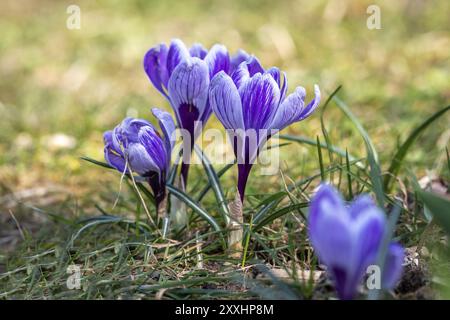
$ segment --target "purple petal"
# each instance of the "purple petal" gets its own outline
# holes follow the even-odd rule
[[[382,285],[384,289],[389,290],[393,289],[398,281],[401,277],[403,266],[402,266],[404,258],[404,248],[399,244],[394,242],[389,245],[388,251],[385,262],[383,278]]]
[[[362,278],[368,266],[375,263],[381,243],[385,233],[386,221],[384,213],[377,206],[372,206],[359,213],[356,219],[352,219],[349,226],[352,228],[354,236],[354,250],[353,261],[351,261],[352,271],[355,277],[359,279]]]
[[[209,77],[208,68],[205,62],[197,58],[192,58],[187,61],[180,63],[175,69],[169,80],[168,89],[172,105],[174,108],[180,125],[183,129],[183,118],[180,109],[184,105],[185,111],[195,113],[196,115],[194,120],[198,120],[205,110],[208,96],[209,82]]]
[[[280,105],[278,109],[271,125],[271,128],[278,130],[282,130],[287,126],[291,124],[298,118],[302,111],[304,107],[304,101],[306,94],[306,90],[302,87],[297,87],[294,93],[290,94]]]
[[[263,67],[261,65],[259,61],[255,56],[251,56],[247,61],[248,68],[250,75],[250,76],[254,76],[255,74],[259,73],[263,74],[265,71]]]
[[[114,147],[112,134],[113,135],[112,131],[106,131],[104,134],[104,156],[107,163],[121,172],[124,172],[125,168],[125,162],[123,154],[121,150]]]
[[[150,156],[145,147],[140,143],[130,143],[126,150],[128,159],[129,167],[130,165],[131,170],[137,173],[142,176],[148,175],[151,172],[159,172],[160,168]]]
[[[124,147],[127,147],[129,143],[135,143],[139,142],[138,136],[139,130],[140,132],[141,127],[149,126],[153,128],[153,125],[149,122],[143,119],[125,118],[122,122],[117,128],[117,132],[115,129],[115,133],[117,136],[118,140],[122,140],[119,142],[123,143]]]
[[[381,243],[385,233],[386,221],[384,213],[366,196],[359,197],[349,208],[345,207],[342,199],[335,189],[327,185],[322,185],[312,200],[308,220],[309,236],[318,256],[327,266],[333,274],[336,288],[341,299],[351,299],[356,295],[358,286],[363,278],[368,266],[376,262]]]
[[[159,120],[159,125],[164,134],[166,146],[166,150],[169,157],[170,157],[176,138],[175,130],[176,130],[175,124],[170,113],[167,112],[157,108],[152,108],[152,112],[155,117]]]
[[[286,95],[288,88],[288,82],[287,77],[285,72],[283,72],[282,75],[283,75],[283,79],[280,91],[281,91],[280,103],[281,102],[283,102],[286,96]]]
[[[244,129],[244,124],[242,110],[242,106],[239,93],[233,81],[226,73],[222,71],[215,76],[211,82],[209,96],[211,107],[219,120],[226,129]]]
[[[202,44],[196,43],[190,48],[189,52],[191,56],[192,57],[196,57],[203,60],[207,54],[209,52],[201,45]]]
[[[274,78],[274,79],[277,83],[281,93],[280,101],[282,102],[284,99],[286,94],[287,88],[287,81],[286,74],[275,67],[272,67],[265,72],[269,74]]]
[[[243,50],[239,49],[237,53],[232,56],[230,62],[230,74],[232,74],[238,67],[241,63],[247,60],[250,56],[248,53]]]
[[[280,91],[274,79],[269,75],[265,75],[257,74],[245,83],[239,88],[242,103],[244,123],[246,129],[268,129],[272,121],[279,103],[280,95]]]
[[[170,79],[170,77],[175,68],[182,62],[187,60],[191,57],[189,52],[186,47],[182,41],[178,39],[174,39],[171,43],[167,56],[167,71]]]
[[[264,73],[269,74],[273,77],[277,84],[280,89],[280,84],[281,79],[280,72],[279,68],[275,67],[271,67]]]
[[[327,188],[321,189],[311,202],[309,218],[309,236],[312,244],[319,259],[327,266],[333,277],[338,296],[342,299],[351,299],[356,294],[360,276],[355,274],[352,268],[354,246],[351,229],[349,227],[342,201],[336,193]]]
[[[330,267],[337,267],[345,270],[349,269],[349,263],[348,254],[342,253],[351,253],[352,245],[352,240],[351,231],[348,227],[348,215],[342,199],[333,187],[323,183],[312,199],[310,206],[308,220],[308,230],[311,241],[320,259]]]
[[[165,44],[160,45],[150,49],[146,54],[143,62],[145,71],[150,80],[156,89],[162,93],[163,95],[167,97],[167,93],[165,91],[166,86],[167,88],[168,76],[166,67],[167,53],[167,48]]]
[[[358,196],[351,204],[349,208],[350,216],[351,214],[352,219],[355,219],[362,214],[366,214],[368,210],[377,209],[376,205],[372,198],[368,195],[367,194],[363,194],[363,195]]]
[[[314,85],[314,90],[315,96],[313,100],[306,106],[295,122],[300,121],[310,116],[315,110],[318,106],[320,102],[321,96],[320,90],[318,85]]]
[[[150,159],[152,164],[151,167],[148,163],[144,163],[149,167],[145,167],[144,175],[150,172],[158,172],[156,173],[164,172],[168,166],[168,161],[166,149],[164,143],[161,138],[153,128],[149,127],[143,127],[139,132],[139,139],[140,143],[139,146],[143,146],[145,152],[147,156],[146,157],[140,153],[142,148],[136,148],[139,152],[137,150],[135,155],[138,160],[143,162],[142,159],[148,160],[147,157]],[[133,153],[129,152],[130,164],[132,164],[131,157]],[[144,165],[141,163],[138,165]]]
[[[294,93],[288,95],[286,99],[282,102],[278,110],[271,127],[275,129],[281,130],[291,124],[302,120],[311,115],[318,105],[320,101],[320,92],[319,87],[315,84],[315,92],[316,96],[306,107],[304,103],[306,92],[303,87],[297,87]]]
[[[227,73],[229,72],[230,64],[230,58],[226,47],[222,45],[216,44],[210,50],[206,56],[204,60],[207,64],[209,69],[210,78],[212,79],[219,71],[223,71]]]
[[[248,70],[248,66],[246,62],[243,62],[238,66],[232,74],[232,78],[237,88],[240,88],[244,83],[250,79],[250,74]]]
[[[122,151],[126,150],[131,143],[138,143],[138,132],[142,126],[152,126],[148,121],[140,119],[136,119],[128,117],[127,116],[120,124],[114,128],[112,135],[112,144],[115,150],[122,150]]]

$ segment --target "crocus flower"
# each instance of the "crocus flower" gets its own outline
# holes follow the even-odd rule
[[[166,192],[166,179],[169,170],[172,150],[175,140],[175,124],[170,114],[157,108],[153,108],[152,113],[159,121],[159,125],[163,134],[161,135],[150,122],[142,119],[126,118],[117,126],[111,131],[104,132],[104,155],[107,162],[119,171],[123,173],[136,173],[147,180],[153,192],[157,206],[164,200]]]
[[[188,139],[190,150],[184,150],[181,172],[185,184],[187,179],[189,158],[196,138],[200,132],[201,128],[206,122],[211,114],[208,98],[210,79],[220,71],[230,72],[230,59],[226,46],[216,44],[208,52],[201,44],[194,44],[189,50],[181,40],[174,39],[168,48],[164,43],[152,48],[146,54],[143,62],[145,71],[154,87],[169,101],[175,113],[178,125],[183,131],[183,139]]]
[[[309,238],[321,262],[326,265],[334,280],[336,290],[340,299],[351,299],[356,295],[358,287],[366,272],[368,266],[376,264],[382,245],[383,238],[387,229],[387,223],[384,212],[376,206],[371,198],[367,195],[362,195],[356,198],[349,206],[345,206],[344,201],[336,190],[327,184],[322,184],[312,200],[308,220]],[[403,249],[398,243],[391,243],[388,248],[381,283],[384,289],[392,289],[401,275],[403,258]]]
[[[320,101],[320,91],[316,84],[315,89],[315,97],[310,103],[305,104],[306,90],[302,87],[297,87],[294,92],[286,97],[287,87],[287,80],[284,73],[275,67],[265,70],[254,56],[246,58],[246,52],[240,52],[235,61],[243,60],[232,74],[231,77],[224,72],[220,72],[212,79],[209,97],[212,109],[227,131],[233,135],[233,149],[238,161],[238,190],[242,202],[244,198],[245,187],[251,168],[260,150],[268,139],[276,132],[295,122],[301,121],[313,113]]]

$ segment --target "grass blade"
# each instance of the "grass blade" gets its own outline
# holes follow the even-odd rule
[[[222,232],[221,228],[214,218],[205,211],[204,209],[200,207],[198,203],[197,203],[185,193],[177,188],[173,186],[169,185],[167,185],[167,189],[175,196],[182,201],[187,205],[196,213],[204,219],[218,232]]]
[[[333,164],[334,161],[333,152],[330,150],[332,145],[331,140],[325,125],[324,116],[326,110],[329,105],[330,102],[334,96],[338,93],[342,86],[341,85],[337,87],[327,99],[321,109],[320,119],[322,132],[325,139],[326,144],[330,163]],[[333,179],[333,174],[331,174],[330,181],[334,180]]]
[[[289,135],[281,134],[280,133],[279,138],[284,140],[291,141],[303,144],[305,144],[317,147],[317,141],[306,137],[299,136],[295,136]],[[326,149],[342,157],[346,157],[346,151],[339,148],[335,146],[331,145],[328,146],[326,143],[320,143],[320,147],[323,149]],[[349,156],[350,161],[354,161],[356,159],[354,156],[350,155]],[[361,168],[363,169],[364,167],[361,163],[356,164]]]
[[[108,169],[115,169],[107,163],[100,161],[96,160],[86,156],[81,156],[80,159],[91,163]]]
[[[450,176],[450,156],[448,148],[446,147],[447,164],[448,169],[448,173]]]
[[[321,178],[322,182],[325,182],[325,177],[323,161],[322,154],[320,146],[320,143],[319,136],[317,136],[317,150],[319,159],[320,171]]]
[[[381,172],[378,155],[375,148],[373,143],[370,138],[367,132],[359,121],[356,117],[350,110],[348,106],[337,96],[333,96],[333,100],[335,101],[337,106],[341,109],[354,125],[361,135],[365,143],[367,155],[368,160],[370,168],[370,177],[375,195],[379,206],[383,208],[384,204],[385,196],[383,190],[383,185],[382,181]]]
[[[409,149],[420,135],[427,127],[444,114],[450,109],[450,105],[435,113],[423,122],[420,126],[413,130],[406,140],[400,147],[397,151],[392,160],[388,171],[390,174],[385,176],[384,182],[384,186],[385,190],[389,191],[390,190],[392,178],[397,175],[401,167],[403,161]]]
[[[228,164],[222,168],[222,169],[217,172],[217,177],[218,179],[223,175],[231,168],[236,164],[236,160],[235,162]],[[197,198],[197,201],[201,201],[211,188],[212,187],[209,181],[208,181],[207,185],[202,190]]]
[[[224,194],[217,175],[211,163],[208,158],[200,148],[196,144],[195,151],[202,161],[203,166],[207,174],[209,182],[215,194],[217,202],[219,206],[219,209],[224,219],[225,225],[228,225],[230,221],[230,214]]]
[[[146,196],[150,202],[154,205],[155,203],[154,197],[152,193],[145,186],[142,182],[140,182],[136,181],[136,184],[140,191],[142,191]],[[96,160],[86,156],[81,157],[82,161],[83,160],[91,163],[105,168],[110,169],[116,170],[115,168],[104,162]],[[125,176],[129,179],[130,179],[130,175],[126,173]]]
[[[249,245],[250,235],[252,231],[253,223],[253,216],[252,214],[250,221],[246,235],[245,240],[243,256],[241,267],[244,268],[246,263],[248,249]]]
[[[271,201],[268,201],[272,196],[270,196],[264,200],[265,205],[263,205],[255,215],[254,220],[255,224],[259,223],[268,213],[282,201],[287,194],[288,193],[283,191],[273,195],[273,198]],[[289,192],[293,190],[296,187],[302,186],[302,185],[310,183],[311,181],[320,177],[320,173],[298,181],[293,186],[289,186],[288,189]],[[342,167],[338,165],[335,165],[325,170],[326,173],[338,170]],[[364,159],[357,159],[352,161],[351,161],[350,165],[355,165],[360,162]],[[259,207],[259,205],[256,206]]]
[[[253,231],[256,231],[276,219],[282,217],[282,216],[291,212],[299,209],[308,207],[309,203],[297,203],[299,204],[295,204],[284,207],[274,212],[273,213],[266,217],[253,228]]]
[[[441,225],[446,232],[450,235],[450,202],[449,200],[434,193],[429,192],[421,190],[416,190],[417,194],[431,213],[436,221]]]
[[[363,138],[365,143],[367,147],[373,155],[373,157],[376,163],[378,163],[378,155],[375,148],[373,143],[370,138],[367,132],[359,121],[356,117],[350,110],[348,106],[337,96],[333,96],[332,99],[334,100],[336,104],[344,113],[351,121],[355,126]]]
[[[349,159],[348,152],[346,149],[346,163],[347,179],[349,195],[349,199],[353,199],[352,181],[351,174],[350,162]]]

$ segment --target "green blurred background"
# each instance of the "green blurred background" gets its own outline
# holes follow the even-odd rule
[[[232,53],[241,48],[258,56],[265,67],[277,65],[288,73],[291,93],[296,85],[303,85],[310,93],[315,82],[320,85],[324,98],[339,85],[344,85],[341,95],[368,130],[383,158],[389,158],[400,140],[423,119],[445,105],[450,96],[450,60],[449,1],[348,1],[268,1],[264,0],[190,1],[7,1],[0,1],[0,207],[11,208],[11,193],[20,201],[27,201],[27,196],[35,196],[34,205],[58,203],[58,196],[51,197],[49,193],[60,191],[77,199],[94,199],[107,183],[118,189],[117,176],[103,171],[79,160],[83,154],[102,160],[102,132],[112,127],[126,115],[150,118],[149,107],[158,106],[170,110],[169,105],[150,84],[142,68],[142,58],[150,47],[175,37],[180,38],[188,45],[199,42],[209,47],[215,43],[224,43]],[[450,136],[447,117],[427,132],[407,158],[418,176],[445,164],[443,152]],[[358,156],[364,153],[361,140],[339,111],[329,107],[325,119],[334,143]],[[307,166],[317,171],[315,148],[285,148],[283,155],[285,169]],[[285,133],[300,134],[313,138],[320,133],[320,120],[317,114],[309,120],[288,129]],[[366,26],[367,8],[371,3],[381,7],[381,30],[369,30]],[[77,4],[81,10],[81,30],[69,30],[66,26],[67,6]],[[278,190],[278,186],[265,183],[264,188]],[[251,189],[261,180],[254,176]],[[213,117],[210,126],[218,126]],[[299,178],[293,170],[292,178]]]

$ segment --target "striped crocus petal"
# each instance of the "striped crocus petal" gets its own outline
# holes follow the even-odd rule
[[[280,71],[281,70],[275,67],[271,67],[265,72],[271,75],[277,83],[277,84],[280,89],[281,96],[280,97],[280,102],[283,102],[287,91],[287,78],[285,73]]]
[[[103,136],[104,140],[104,156],[107,163],[116,169],[121,172],[125,172],[125,165],[126,167],[124,155],[121,149],[116,148],[114,143],[113,142],[113,131],[110,130],[105,132]]]
[[[167,171],[169,164],[167,157],[166,147],[164,142],[156,131],[152,127],[149,126],[141,128],[139,132],[138,136],[140,144],[144,149],[156,167],[152,170],[148,170],[161,174]]]
[[[197,58],[190,58],[177,66],[170,77],[168,87],[169,95],[172,105],[175,110],[180,127],[189,131],[192,136],[194,132],[194,122],[199,120],[205,110],[208,96],[209,82],[209,73],[208,68],[205,62]]]
[[[167,175],[168,175],[170,163],[170,155],[168,155],[165,142],[161,138],[157,132],[151,127],[143,127],[139,133],[139,140],[141,145],[157,167],[157,170],[150,171],[146,176],[153,192],[157,206],[162,202],[165,196],[166,192],[165,188]]]
[[[210,79],[212,79],[218,72],[223,71],[227,73],[229,72],[230,64],[230,58],[227,50],[225,46],[219,44],[215,44],[209,51],[204,60],[208,66]]]
[[[132,171],[142,176],[146,176],[149,172],[155,172],[160,173],[160,167],[155,161],[149,154],[144,146],[140,143],[130,143],[127,148],[126,152],[127,152],[128,163]]]
[[[162,93],[166,98],[168,98],[166,90],[168,82],[169,76],[166,66],[167,62],[167,58],[168,50],[165,44],[161,44],[151,49],[145,54],[143,63],[145,71],[148,77],[156,89]]]
[[[211,82],[210,89],[210,105],[216,116],[231,136],[233,149],[238,162],[238,188],[242,202],[244,199],[244,192],[249,173],[252,165],[249,163],[245,164],[246,157],[246,153],[250,153],[245,144],[245,130],[241,98],[237,89],[232,79],[222,71],[215,76]]]
[[[175,69],[180,63],[188,60],[191,56],[188,50],[185,45],[182,41],[178,39],[174,39],[171,43],[167,54],[167,59],[166,66],[169,77],[173,74],[172,73]]]
[[[176,127],[171,115],[167,112],[157,108],[152,108],[152,112],[154,116],[158,119],[160,127],[164,135],[164,139],[166,151],[168,157],[170,160],[171,152],[175,144],[176,136],[176,132],[175,134]]]
[[[306,118],[311,115],[320,103],[320,92],[319,87],[315,84],[315,97],[309,104],[305,106],[306,90],[302,87],[297,87],[295,91],[286,97],[286,99],[281,103],[279,107],[272,123],[270,127],[277,130],[281,130],[293,123],[300,121]]]
[[[253,129],[257,130],[264,129],[268,129],[272,121],[279,103],[280,97],[280,91],[278,86],[274,79],[269,74],[257,74],[240,86],[239,91],[242,103],[244,124],[246,129]]]
[[[244,61],[235,69],[231,76],[237,88],[240,88],[246,81],[250,79],[250,74],[248,70],[247,62]]]
[[[251,76],[253,76],[258,73],[263,74],[265,71],[258,59],[254,56],[250,56],[248,60],[247,61],[247,67]]]
[[[211,107],[218,119],[226,129],[245,129],[242,110],[242,105],[239,93],[233,81],[226,73],[222,71],[215,76],[211,82],[209,94],[209,99]]]
[[[250,57],[250,55],[246,52],[244,50],[240,49],[231,57],[230,62],[230,74],[232,74],[238,67],[242,62],[247,61]]]
[[[203,60],[207,54],[208,52],[208,50],[198,43],[195,43],[189,50],[191,57],[196,57]]]

